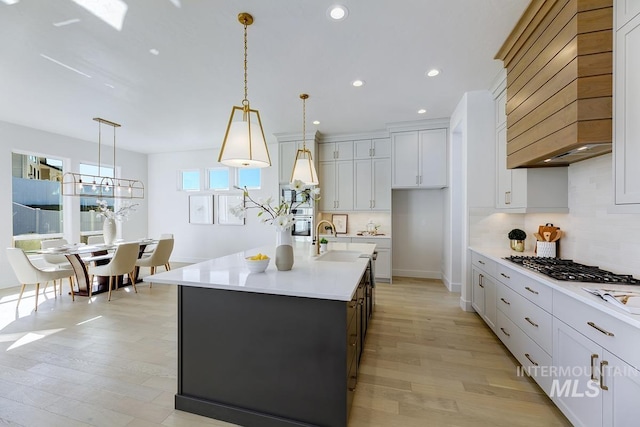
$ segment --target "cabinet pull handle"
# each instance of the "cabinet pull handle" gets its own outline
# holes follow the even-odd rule
[[[373,152],[372,157],[375,157],[375,148],[372,148],[372,154]]]
[[[502,302],[508,305],[510,305],[510,302],[509,302],[503,298],[500,298]]]
[[[479,284],[478,282],[479,287],[484,288],[483,281],[483,276],[484,278],[483,274],[479,274]]]
[[[350,342],[350,346],[352,347],[356,347],[357,341],[357,335],[352,333],[351,338],[353,338],[353,342]]]
[[[537,362],[534,361],[528,353],[525,353],[525,357],[535,366],[539,366]]]
[[[534,290],[527,286],[526,288],[525,286],[525,289],[534,294],[538,295],[539,293],[539,292]]]
[[[500,329],[506,336],[510,337],[510,335],[502,326]]]
[[[481,260],[479,260],[478,263],[482,265],[485,265],[485,262]]]
[[[608,336],[614,336],[614,333],[612,333],[600,327],[593,322],[587,322],[588,325],[602,333]]]
[[[609,389],[608,386],[604,385],[604,366],[608,366],[608,362],[603,360],[603,361],[600,362],[600,388],[603,390],[607,390]]]
[[[356,390],[357,382],[357,377],[355,376],[350,376],[350,380],[353,380],[353,386],[349,385],[348,388],[348,390],[352,392]]]
[[[505,193],[505,204],[510,204],[511,202],[511,193],[512,192],[508,191],[506,192]]]
[[[594,363],[598,358],[598,354],[591,354],[590,366],[591,374],[590,372],[590,377],[591,381],[597,382],[597,378],[595,376]]]
[[[421,174],[419,177],[419,184],[422,184],[423,177]]]
[[[503,276],[505,278],[510,279],[510,276],[507,275],[503,273],[500,273],[502,277]]]
[[[349,303],[349,308],[355,308],[357,306],[357,302],[353,300],[352,299]]]
[[[538,326],[539,328],[539,325],[532,321],[529,317],[525,317],[525,320],[533,326],[537,328]]]

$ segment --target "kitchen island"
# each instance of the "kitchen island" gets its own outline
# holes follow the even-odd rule
[[[359,252],[360,258],[331,261],[310,257],[307,243],[298,242],[295,248],[295,262],[292,271],[277,271],[273,260],[275,249],[271,247],[257,248],[146,277],[144,281],[178,285],[178,382],[175,405],[177,409],[246,426],[346,426],[357,379],[357,371],[371,306],[370,257],[376,246],[372,244],[336,243],[330,247],[335,255]],[[260,252],[273,258],[265,273],[250,273],[245,264],[245,258]]]

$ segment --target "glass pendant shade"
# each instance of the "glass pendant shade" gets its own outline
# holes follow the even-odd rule
[[[218,160],[222,164],[233,167],[260,168],[272,166],[260,118],[259,111],[248,109],[246,115],[243,107],[233,106],[228,126]]]
[[[294,167],[292,173],[291,182],[297,179],[303,182],[307,185],[318,185],[319,182],[317,174],[310,150],[305,147],[305,148],[297,150],[296,158],[294,163]]]

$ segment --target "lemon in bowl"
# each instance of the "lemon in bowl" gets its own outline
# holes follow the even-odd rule
[[[271,259],[266,255],[259,253],[258,254],[245,258],[246,265],[250,272],[255,273],[260,273],[265,271]]]

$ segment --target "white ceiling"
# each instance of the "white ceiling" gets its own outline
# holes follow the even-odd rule
[[[239,105],[243,97],[243,26],[236,20],[239,11],[253,14],[255,22],[248,29],[248,77],[250,105],[260,111],[266,134],[302,132],[302,91],[311,94],[307,104],[307,130],[313,130],[312,120],[320,120],[319,132],[329,135],[383,130],[388,123],[448,117],[465,91],[489,88],[502,66],[493,57],[526,7],[528,0],[342,0],[349,10],[347,19],[334,23],[327,18],[327,10],[334,0],[123,0],[129,5],[121,32],[116,30],[70,0],[22,0],[9,6],[10,0],[0,0],[0,120],[96,142],[98,125],[91,119],[98,116],[122,124],[117,135],[118,147],[146,153],[220,147],[232,105]],[[425,71],[435,67],[443,71],[436,78],[425,78]],[[87,75],[81,75],[42,57],[46,55]],[[361,89],[350,86],[356,78],[367,82]],[[79,22],[57,27],[52,24],[73,19]],[[160,55],[152,56],[149,49],[157,49]],[[428,113],[417,115],[421,107]]]

